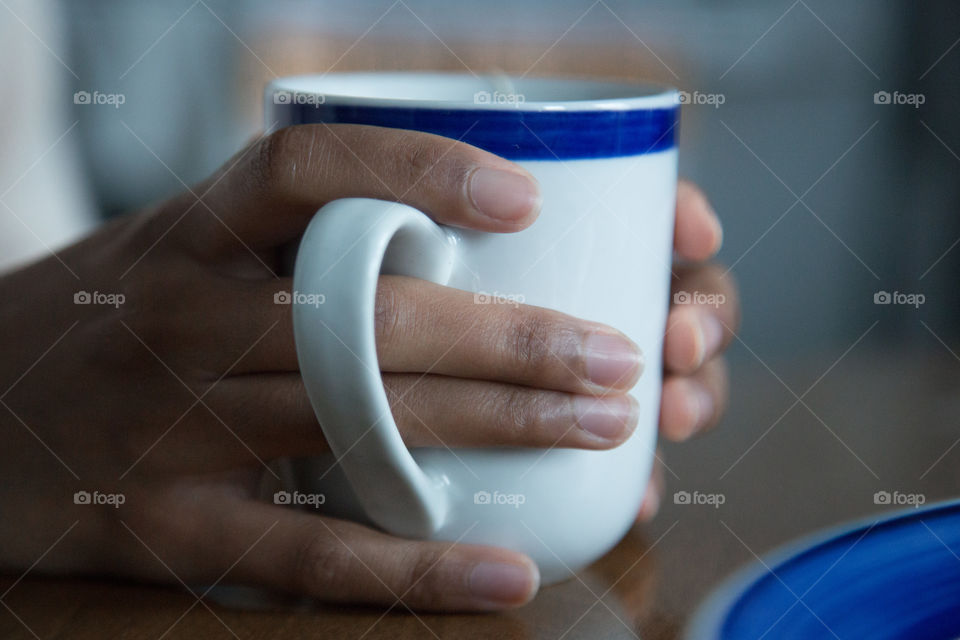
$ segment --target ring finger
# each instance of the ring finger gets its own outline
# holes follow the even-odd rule
[[[593,396],[535,389],[517,385],[421,374],[384,374],[383,379],[393,417],[405,442],[411,447],[487,447],[491,446],[609,448],[621,443],[635,430],[639,407],[630,395]],[[236,464],[258,464],[251,452],[263,460],[286,456],[306,456],[329,451],[300,379],[297,374],[274,374],[227,378],[215,386],[204,400],[210,411],[198,409],[197,419],[191,421],[198,447],[209,450],[199,460],[219,459],[227,467]],[[356,425],[361,432],[370,425]]]

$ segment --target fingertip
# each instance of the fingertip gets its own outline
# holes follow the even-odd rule
[[[599,391],[603,393],[613,389],[626,391],[634,386],[643,373],[645,362],[643,353],[639,346],[624,334],[618,331],[603,328],[590,332],[583,338],[582,351],[586,379]]]
[[[708,202],[703,198],[699,233],[696,238],[691,241],[691,260],[702,261],[710,259],[720,250],[723,240],[723,228],[718,216]]]
[[[701,364],[718,353],[723,345],[724,335],[724,327],[718,317],[708,310],[704,310],[700,315],[699,321],[700,331],[702,335],[704,356]]]
[[[642,522],[646,522],[652,520],[659,510],[660,504],[660,497],[659,490],[651,481],[643,500],[637,518]]]
[[[683,374],[689,374],[697,370],[708,360],[719,352],[723,345],[724,337],[724,328],[722,323],[710,309],[700,306],[673,311],[674,319],[665,337],[664,350],[665,365],[668,370]]]
[[[718,218],[711,213],[702,213],[695,219],[688,222],[686,229],[681,229],[678,225],[678,235],[676,247],[678,254],[684,259],[696,262],[702,262],[710,259],[718,252],[722,243],[723,232]],[[683,237],[678,236],[682,233]]]
[[[711,206],[710,211],[711,215],[710,216],[713,234],[713,240],[711,244],[711,255],[715,255],[722,248],[724,236],[723,226],[718,216]]]
[[[681,181],[678,187],[676,231],[675,236],[675,248],[680,256],[687,260],[700,261],[709,259],[719,251],[723,242],[723,228],[718,216],[706,197],[699,189],[690,183]]]
[[[708,391],[698,383],[690,379],[676,378],[665,382],[662,395],[661,418],[660,431],[669,439],[676,442],[681,442],[690,438],[697,432],[698,428],[708,421],[713,412],[713,400]]]
[[[529,173],[485,166],[480,166],[471,171],[467,180],[467,194],[472,205],[479,215],[494,223],[500,230],[518,230],[530,225],[536,219],[542,205],[542,195],[538,182]]]
[[[664,361],[667,369],[681,373],[691,372],[697,369],[703,362],[706,356],[707,348],[704,332],[693,311],[686,309],[679,309],[672,312],[672,321],[665,336],[664,349]]]
[[[536,594],[540,585],[540,575],[538,567],[529,557],[522,554],[515,554],[514,558],[508,561],[504,558],[482,561],[475,564],[470,571],[467,579],[469,592],[475,600],[475,605],[480,609],[498,610],[519,607],[529,602]]]
[[[620,396],[597,397],[593,396],[575,396],[572,400],[573,409],[578,426],[590,436],[590,445],[599,444],[603,448],[612,448],[624,443],[635,430],[639,420],[639,403],[631,395],[625,394]]]

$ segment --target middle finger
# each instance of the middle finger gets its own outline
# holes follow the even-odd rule
[[[642,371],[642,357],[638,347],[623,334],[605,325],[580,319],[548,309],[528,305],[490,304],[468,292],[401,275],[380,277],[375,308],[377,352],[381,371],[397,373],[429,373],[464,378],[488,380],[575,393],[599,394],[624,391],[633,386]],[[262,336],[231,372],[297,371],[289,304],[272,304],[274,293],[280,289],[276,281],[249,284],[256,288],[230,317],[231,321],[252,322],[241,341],[248,345]],[[215,342],[236,341],[237,327],[208,337]],[[230,345],[228,351],[236,353],[241,345]],[[257,304],[260,311],[249,312]]]

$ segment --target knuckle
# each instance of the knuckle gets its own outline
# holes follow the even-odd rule
[[[508,443],[533,443],[541,440],[544,424],[544,417],[547,407],[544,399],[539,393],[520,388],[514,388],[506,392],[502,400],[505,404],[496,415],[500,416],[500,428]]]
[[[401,157],[411,173],[412,177],[417,178],[429,171],[441,160],[442,154],[435,143],[431,140],[422,135],[408,135],[401,148]]]
[[[281,129],[261,140],[251,157],[250,172],[255,183],[261,186],[272,184],[278,169],[277,164],[278,158],[283,157],[282,149],[288,147],[290,135],[287,129]]]
[[[304,134],[304,127],[293,126],[280,129],[274,132],[259,142],[257,148],[251,155],[250,171],[254,184],[263,190],[268,190],[282,185],[296,178],[295,174],[298,164],[297,159],[305,145]]]
[[[405,404],[400,400],[404,397],[405,386],[402,381],[402,374],[398,375],[381,374],[382,382],[393,415],[399,426],[403,416],[398,413],[405,408]]]
[[[377,287],[374,306],[374,325],[378,348],[394,344],[398,338],[402,324],[402,308],[401,295],[396,284],[390,278],[380,278]]]
[[[290,575],[294,576],[296,587],[304,593],[318,595],[331,592],[332,589],[338,589],[348,578],[352,569],[352,564],[350,556],[341,545],[331,543],[330,536],[325,532],[316,532],[303,543],[293,557]]]
[[[528,375],[538,375],[548,372],[553,351],[551,345],[556,339],[558,328],[554,322],[541,313],[529,313],[521,320],[515,324],[511,338],[511,356],[524,373]]]
[[[449,144],[439,144],[436,137],[420,133],[406,135],[398,146],[399,152],[398,160],[401,164],[400,169],[408,184],[421,186],[427,189],[448,189],[450,184],[461,184],[465,182],[469,171],[468,163],[463,162],[459,152],[451,150]],[[454,143],[455,149],[459,143]]]
[[[443,552],[430,546],[413,544],[409,549],[395,589],[400,593],[407,593],[402,597],[406,601],[419,605],[437,604],[442,598],[442,593],[438,589],[435,581],[430,579],[431,572],[437,569],[443,558]]]

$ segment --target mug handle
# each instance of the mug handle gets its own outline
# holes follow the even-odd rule
[[[404,204],[364,198],[350,198],[333,201],[318,210],[309,224],[300,243],[294,270],[292,308],[297,359],[309,399],[330,447],[366,514],[379,526],[392,534],[416,538],[429,537],[443,525],[449,509],[449,498],[440,479],[431,478],[417,464],[403,442],[393,418],[381,377],[376,348],[374,306],[379,273],[407,275],[446,285],[451,275],[454,261],[454,239],[423,213]]]

